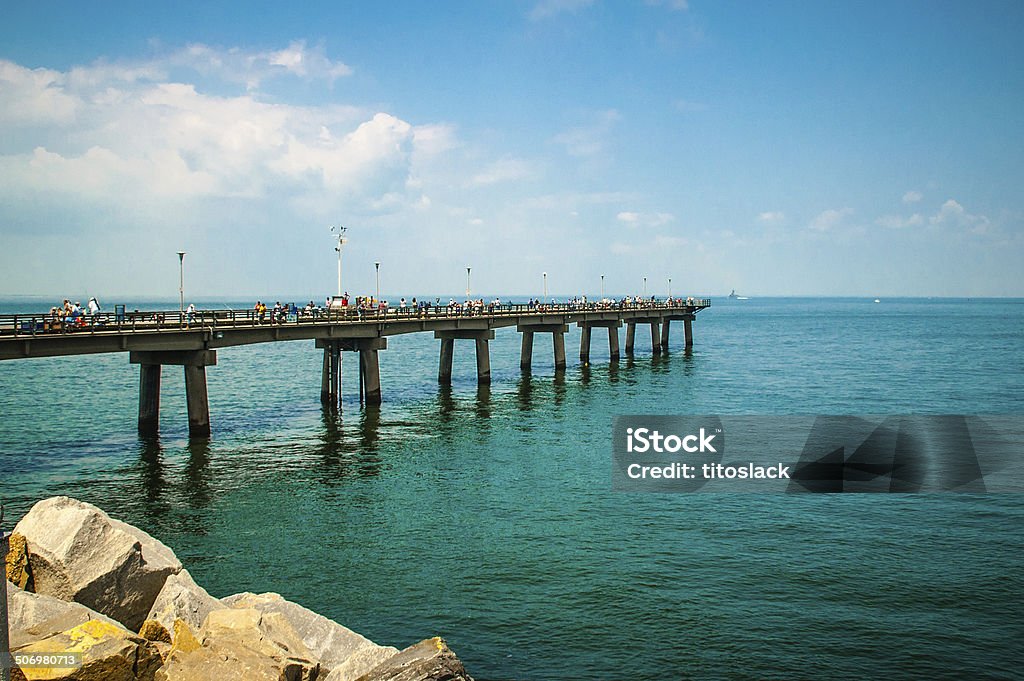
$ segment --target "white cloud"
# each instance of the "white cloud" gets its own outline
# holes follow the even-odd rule
[[[916,203],[922,200],[923,196],[921,192],[914,190],[910,190],[905,193],[902,197],[902,202],[906,204]]]
[[[530,164],[521,159],[513,158],[505,158],[494,162],[481,172],[473,176],[468,183],[472,186],[483,186],[522,179],[530,176],[533,172]]]
[[[430,124],[416,127],[413,132],[414,145],[417,153],[428,155],[441,154],[458,146],[454,126],[443,124]]]
[[[66,124],[73,120],[81,104],[79,98],[65,91],[66,75],[60,72],[47,69],[29,69],[9,61],[0,60],[0,124],[7,125],[38,126],[50,124]]]
[[[259,198],[280,195],[318,213],[343,200],[350,208],[387,212],[403,205],[423,209],[424,202],[412,176],[412,154],[437,155],[455,146],[453,129],[443,125],[414,126],[394,115],[335,105],[309,107],[269,103],[251,90],[235,96],[211,95],[189,82],[169,80],[166,74],[184,65],[251,88],[267,77],[282,75],[331,81],[350,72],[343,64],[329,60],[320,48],[311,49],[299,41],[282,50],[264,52],[226,51],[195,44],[160,60],[139,64],[97,64],[60,71],[27,68],[0,60],[0,123],[36,129],[29,139],[40,140],[31,154],[0,145],[0,165],[5,181],[0,193],[8,202],[24,200],[21,192],[38,192],[58,201],[61,195],[109,204],[120,213],[150,201],[180,201],[204,197]],[[133,201],[122,201],[127,192]]]
[[[757,217],[757,221],[764,224],[773,225],[782,224],[785,220],[785,215],[780,211],[768,211],[759,213]]]
[[[664,235],[655,236],[654,243],[655,246],[661,248],[680,248],[688,245],[689,241],[683,237]]]
[[[922,215],[915,213],[912,216],[906,217],[895,215],[886,215],[881,217],[876,220],[876,224],[883,227],[891,229],[900,229],[917,226],[924,224],[924,219]]]
[[[310,80],[322,80],[331,85],[339,78],[351,75],[352,69],[344,63],[327,58],[323,45],[308,47],[304,41],[294,41],[284,49],[267,51],[248,51],[237,48],[225,49],[196,43],[177,51],[162,60],[169,67],[182,67],[229,82],[245,84],[249,89],[258,88],[263,81],[279,76],[288,75]]]
[[[575,12],[592,4],[594,0],[542,0],[533,7],[529,13],[529,18],[534,21],[538,21],[552,17],[567,12]]]
[[[929,218],[929,223],[936,227],[946,227],[963,230],[979,235],[987,234],[991,226],[991,222],[987,216],[968,213],[962,205],[953,199],[948,199],[942,205],[937,213]]]
[[[622,211],[617,214],[617,220],[631,226],[658,227],[674,221],[675,217],[670,213],[663,212],[647,213],[643,213],[631,211]]]
[[[654,7],[664,7],[673,11],[684,11],[688,9],[688,0],[645,0],[645,4]]]
[[[809,227],[814,230],[819,231],[828,231],[840,225],[845,218],[853,212],[851,208],[844,208],[842,209],[829,209],[824,211],[818,215],[810,222]]]
[[[571,128],[555,136],[553,141],[564,146],[570,155],[580,157],[594,156],[604,152],[609,137],[616,123],[621,120],[621,116],[615,109],[597,112],[591,122]]]

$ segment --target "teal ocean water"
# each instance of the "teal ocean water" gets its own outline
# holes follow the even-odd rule
[[[1020,678],[1024,635],[1024,497],[1017,495],[820,495],[624,494],[610,491],[611,419],[620,414],[1024,414],[1024,301],[1014,300],[721,299],[697,318],[693,353],[683,353],[681,328],[674,328],[669,355],[652,358],[649,340],[638,331],[637,356],[610,367],[603,337],[595,333],[591,365],[554,374],[549,342],[538,336],[533,375],[518,372],[519,336],[501,329],[492,343],[492,387],[478,391],[471,343],[457,343],[453,387],[441,389],[436,382],[438,344],[428,335],[393,337],[380,359],[385,403],[379,411],[359,409],[353,357],[345,358],[346,399],[341,417],[325,415],[318,402],[320,358],[311,341],[225,349],[208,375],[214,437],[207,443],[188,443],[181,370],[164,368],[161,439],[142,442],[135,433],[138,369],[119,355],[0,362],[0,494],[15,518],[45,495],[68,494],[96,504],[168,543],[202,585],[219,597],[243,590],[278,592],[385,644],[405,646],[430,635],[443,634],[478,679],[621,679],[869,677]],[[0,311],[24,308],[24,301],[8,301]]]

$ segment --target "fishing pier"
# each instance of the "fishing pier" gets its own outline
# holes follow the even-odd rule
[[[361,395],[368,406],[383,403],[379,353],[387,348],[387,337],[412,333],[432,333],[440,343],[438,382],[450,385],[456,341],[474,341],[478,383],[491,383],[489,343],[498,329],[513,327],[521,334],[520,369],[530,372],[536,335],[550,335],[556,373],[566,368],[565,335],[573,323],[581,329],[580,360],[588,364],[593,330],[607,329],[610,362],[620,360],[619,329],[625,325],[624,354],[633,354],[638,326],[649,327],[652,353],[667,351],[671,321],[682,322],[685,349],[693,347],[693,323],[698,312],[710,306],[710,300],[689,298],[663,302],[530,305],[436,306],[424,309],[398,308],[365,311],[337,307],[275,319],[252,310],[203,310],[192,313],[155,311],[103,313],[58,321],[45,314],[0,315],[0,360],[106,353],[128,353],[130,363],[140,365],[138,429],[141,434],[155,434],[159,427],[160,382],[163,366],[183,366],[190,437],[210,437],[210,416],[205,368],[216,365],[218,350],[235,346],[286,341],[313,340],[316,348],[322,350],[321,402],[336,408],[341,398],[341,352],[358,352]]]

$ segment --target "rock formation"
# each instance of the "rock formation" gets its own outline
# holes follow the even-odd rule
[[[441,638],[428,639],[403,650],[379,645],[353,631],[275,593],[243,593],[218,600],[197,584],[169,548],[139,529],[111,518],[97,507],[66,497],[55,497],[38,502],[17,525],[5,561],[12,652],[21,655],[77,653],[81,658],[81,667],[12,669],[12,679],[46,679],[50,681],[263,681],[472,681],[459,660]]]

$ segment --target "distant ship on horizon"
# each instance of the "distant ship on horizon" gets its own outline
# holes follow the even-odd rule
[[[745,296],[741,296],[737,295],[735,290],[734,288],[728,296],[729,299],[742,300],[748,300],[749,298]]]

